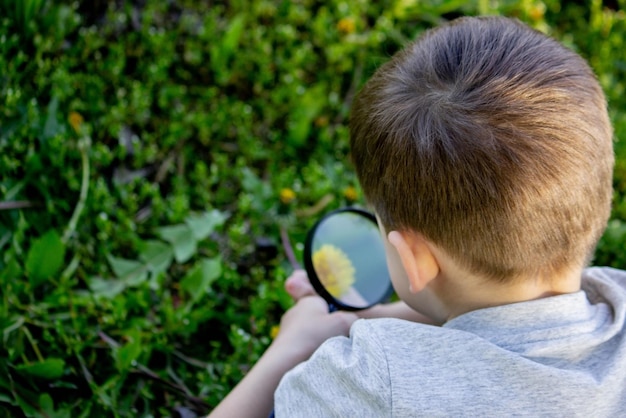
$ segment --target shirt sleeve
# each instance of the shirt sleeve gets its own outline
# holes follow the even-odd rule
[[[391,416],[392,409],[390,380],[386,356],[375,331],[366,320],[358,320],[353,324],[349,338],[337,337],[329,339],[314,353],[310,359],[294,368],[283,377],[275,393],[275,417],[304,417]]]

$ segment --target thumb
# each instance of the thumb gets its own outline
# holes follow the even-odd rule
[[[295,270],[290,277],[286,280],[285,284],[285,288],[292,298],[296,301],[306,296],[317,295],[309,280],[305,271],[303,270]]]

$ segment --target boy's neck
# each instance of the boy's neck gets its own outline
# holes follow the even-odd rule
[[[544,298],[563,294],[576,292],[580,290],[580,274],[576,278],[560,279],[551,285],[535,280],[513,284],[486,284],[473,288],[458,289],[463,296],[457,298],[456,302],[449,305],[449,319],[474,310]]]
[[[431,291],[437,295],[446,312],[446,321],[474,310],[544,298],[564,294],[580,291],[582,268],[572,269],[563,274],[549,278],[541,277],[535,277],[517,280],[511,283],[501,283],[473,275],[447,266],[449,270],[441,272],[440,280],[435,280],[432,284]]]

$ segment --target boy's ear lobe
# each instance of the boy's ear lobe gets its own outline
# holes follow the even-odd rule
[[[440,268],[437,260],[425,240],[421,235],[396,231],[392,231],[388,233],[388,242],[395,247],[408,278],[410,291],[415,294],[420,291],[432,280],[438,276]]]

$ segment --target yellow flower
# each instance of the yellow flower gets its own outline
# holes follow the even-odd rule
[[[281,189],[279,197],[282,203],[287,204],[291,202],[295,199],[296,195],[294,191],[292,189],[288,188],[284,188],[282,189]]]
[[[340,19],[337,24],[337,29],[338,29],[340,33],[346,34],[350,34],[355,32],[356,26],[354,19],[350,17],[345,17],[341,19]]]
[[[343,193],[345,198],[349,201],[356,201],[358,197],[358,194],[356,188],[352,186],[348,186],[350,187],[345,188]]]
[[[321,283],[332,296],[337,298],[342,296],[352,285],[355,281],[355,269],[349,258],[341,249],[329,244],[325,244],[318,249],[312,256],[313,265]]]
[[[74,111],[70,112],[70,113],[68,117],[68,121],[76,133],[80,133],[80,129],[82,124],[84,120],[83,116],[77,112]]]
[[[275,339],[278,334],[280,330],[280,326],[278,325],[273,325],[270,330],[270,337],[273,339]]]
[[[329,122],[329,120],[328,116],[324,115],[317,117],[314,121],[315,126],[320,127],[324,127],[328,126]]]
[[[541,20],[544,16],[545,15],[546,7],[544,3],[540,3],[531,7],[528,13],[529,17],[533,20],[536,21]]]

